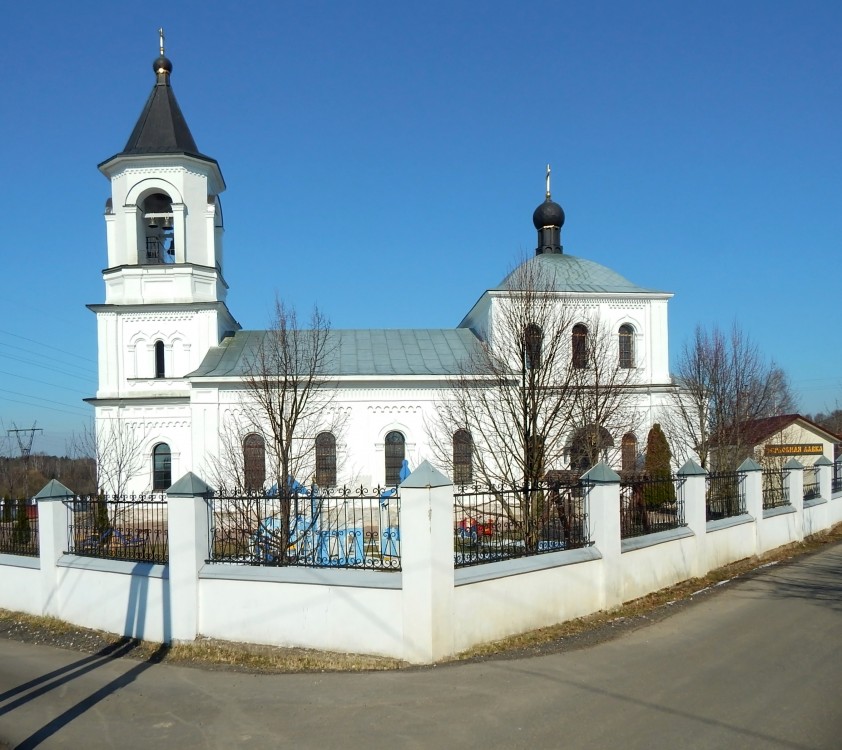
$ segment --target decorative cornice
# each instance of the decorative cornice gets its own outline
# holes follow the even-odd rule
[[[368,412],[374,414],[418,414],[422,412],[423,407],[419,405],[369,405],[367,408]]]
[[[151,312],[131,312],[123,314],[121,317],[127,323],[152,322],[188,322],[194,319],[196,316],[188,312],[179,311],[181,312],[149,311]]]

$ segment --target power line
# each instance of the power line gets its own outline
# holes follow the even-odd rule
[[[2,401],[8,403],[14,403],[24,405],[30,407],[36,407],[39,409],[47,410],[67,414],[76,417],[85,416],[90,417],[91,413],[86,413],[81,411],[77,412],[73,412],[63,409],[48,406],[38,403],[33,403],[16,399],[12,399],[7,397],[2,397]]]
[[[27,376],[0,370],[0,374],[2,374],[33,382],[42,384],[56,388],[69,391],[75,393],[84,394],[86,391],[45,381]]]
[[[44,399],[40,397],[31,396],[30,394],[22,393],[6,389],[0,388],[0,392],[7,393],[29,399],[37,399],[36,404],[32,404],[35,405],[40,406],[42,401],[64,407],[76,408],[64,402],[55,401],[50,399]]]
[[[85,376],[57,368],[52,364],[41,363],[12,356],[7,355],[6,359],[24,363],[39,368],[44,368],[49,366],[52,371],[80,380],[93,381],[95,376],[89,375]]]
[[[52,344],[35,340],[24,336],[0,329],[0,333],[33,343],[39,346],[47,347],[63,354],[77,358],[90,363],[96,364],[96,361],[88,357],[54,347]]]

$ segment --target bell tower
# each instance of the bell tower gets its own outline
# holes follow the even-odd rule
[[[224,179],[216,161],[200,152],[175,97],[170,81],[173,68],[171,61],[163,54],[163,34],[161,30],[160,56],[152,64],[157,81],[123,150],[100,164],[99,169],[111,181],[111,198],[106,202],[107,266],[104,272],[107,304],[141,304],[202,301],[207,302],[224,301],[227,289],[223,277],[222,237],[223,225],[219,194],[225,190]]]
[[[98,434],[103,424],[130,424],[143,454],[157,455],[165,445],[173,470],[190,464],[190,380],[185,376],[197,369],[209,349],[219,344],[225,335],[240,328],[225,303],[228,288],[223,275],[223,219],[219,197],[226,187],[218,162],[199,150],[171,87],[172,63],[164,54],[164,31],[160,29],[160,53],[153,63],[155,83],[123,150],[101,163],[98,168],[110,182],[110,195],[105,205],[107,260],[104,271],[105,303],[88,306],[97,315],[99,380],[96,397],[89,400],[96,408]],[[145,469],[132,484],[135,491],[154,487],[152,472]]]

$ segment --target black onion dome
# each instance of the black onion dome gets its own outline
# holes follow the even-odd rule
[[[166,72],[167,74],[171,74],[173,68],[172,63],[168,58],[161,54],[153,63],[153,69],[156,74],[162,71]]]
[[[545,201],[537,207],[533,214],[533,223],[535,228],[539,230],[546,226],[562,227],[565,220],[565,215],[561,206],[553,201],[548,197]]]

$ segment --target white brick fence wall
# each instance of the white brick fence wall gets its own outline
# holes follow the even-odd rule
[[[454,569],[453,489],[448,478],[425,462],[401,486],[401,571],[384,571],[326,568],[290,568],[208,564],[208,514],[204,483],[189,474],[168,492],[169,562],[165,566],[68,555],[69,491],[53,481],[39,496],[40,558],[0,554],[0,608],[55,617],[75,624],[154,641],[190,641],[201,635],[229,640],[392,656],[416,663],[430,663],[484,642],[609,608],[736,560],[751,557],[842,523],[842,493],[831,494],[831,463],[819,461],[820,497],[804,502],[802,467],[790,461],[787,481],[791,505],[763,511],[760,466],[741,466],[747,513],[731,518],[706,522],[704,470],[689,462],[679,473],[687,527],[621,540],[619,478],[607,466],[599,465],[586,475],[592,484],[587,502],[593,546]]]

